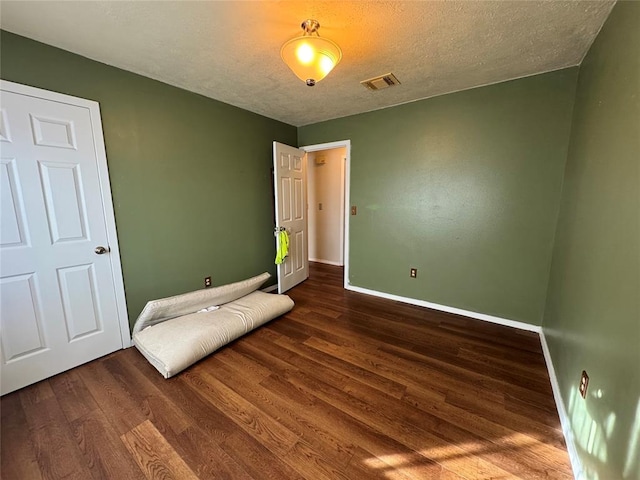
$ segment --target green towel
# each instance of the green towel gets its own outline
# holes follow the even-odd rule
[[[278,265],[282,264],[284,260],[288,254],[289,242],[289,238],[288,234],[285,229],[278,232],[277,253],[275,260],[275,264]]]

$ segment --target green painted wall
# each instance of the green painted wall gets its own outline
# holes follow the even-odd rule
[[[358,205],[358,215],[350,217],[350,284],[357,286],[538,325],[542,318],[569,136],[577,69],[573,68],[437,97],[395,107],[302,127],[298,132],[299,146],[346,139],[351,139],[351,205]],[[418,279],[409,279],[410,267],[418,268]]]
[[[211,275],[216,285],[268,271],[275,275],[271,185],[272,141],[296,144],[297,128],[189,92],[3,31],[1,35],[1,74],[3,79],[100,102],[130,322],[134,322],[147,300],[202,288],[204,276]]]
[[[640,2],[618,2],[580,68],[570,146],[543,328],[587,479],[640,479]],[[577,386],[583,368],[590,376],[589,393],[585,401],[578,395]]]

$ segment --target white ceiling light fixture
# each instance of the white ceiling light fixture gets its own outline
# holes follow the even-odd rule
[[[302,36],[291,39],[282,46],[281,53],[282,59],[298,78],[305,82],[309,86],[313,86],[324,78],[340,61],[342,57],[342,52],[340,48],[335,42],[319,36],[318,31],[320,25],[317,20],[307,19],[300,25],[304,32]]]

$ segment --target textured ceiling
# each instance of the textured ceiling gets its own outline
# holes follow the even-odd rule
[[[332,1],[213,1],[201,2],[179,1],[43,1],[1,1],[1,28],[118,67],[297,126],[391,106],[446,93],[577,65],[581,62],[613,6],[614,1]],[[313,87],[307,87],[280,61],[280,46],[287,40],[300,34],[299,24],[308,17],[321,23],[320,34],[334,40],[343,49],[343,60],[328,77]],[[367,91],[359,81],[393,71],[402,84],[382,91]]]

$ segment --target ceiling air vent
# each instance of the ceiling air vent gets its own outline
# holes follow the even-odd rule
[[[359,82],[369,90],[379,90],[387,88],[401,83],[399,81],[392,72],[384,75],[376,77],[366,80]]]

